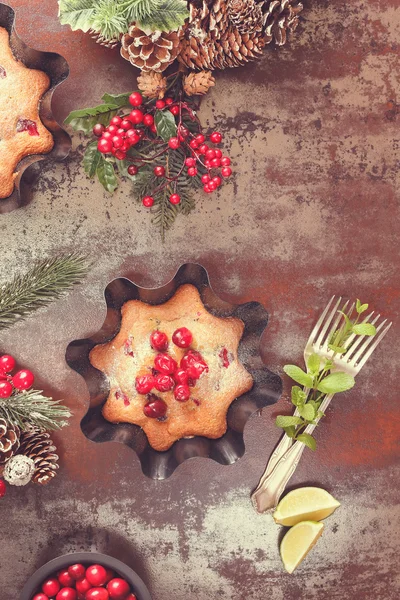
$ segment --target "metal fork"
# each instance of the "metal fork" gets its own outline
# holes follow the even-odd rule
[[[342,371],[354,376],[358,374],[374,350],[386,334],[393,323],[389,323],[383,330],[386,319],[376,326],[376,336],[357,336],[353,333],[346,342],[345,347],[349,350],[343,355],[339,356],[327,347],[333,334],[336,330],[342,316],[338,311],[341,301],[341,297],[337,300],[329,314],[329,310],[335,297],[332,297],[310,335],[304,351],[304,357],[306,364],[311,353],[316,353],[324,359],[334,359],[334,366],[331,371]],[[300,442],[294,442],[285,434],[271,456],[269,463],[256,489],[253,493],[252,499],[258,512],[263,512],[276,506],[286,485],[296,468],[305,446]],[[326,396],[319,409],[324,413],[334,394]],[[368,321],[374,315],[373,311],[362,321],[376,324],[380,317],[379,313],[372,321]],[[308,425],[304,432],[311,434],[319,420],[314,424]],[[347,308],[348,302],[346,302],[342,310]],[[353,303],[350,313],[355,309]],[[299,414],[296,409],[295,416]],[[308,393],[308,389],[303,390]]]

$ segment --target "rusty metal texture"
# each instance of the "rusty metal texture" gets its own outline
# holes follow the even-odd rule
[[[61,457],[60,474],[46,487],[10,488],[0,503],[0,583],[2,600],[15,600],[32,571],[50,559],[65,552],[95,550],[118,557],[135,569],[147,584],[154,600],[175,599],[285,600],[310,599],[396,600],[399,596],[400,508],[399,500],[400,417],[397,383],[400,322],[399,247],[399,135],[400,11],[399,0],[305,0],[300,27],[284,49],[267,48],[261,61],[242,68],[216,74],[216,85],[205,98],[198,116],[205,125],[221,130],[236,176],[216,195],[199,195],[196,209],[188,218],[180,217],[162,245],[144,208],[133,202],[128,181],[112,197],[84,174],[80,165],[84,139],[73,134],[73,151],[64,163],[47,164],[33,190],[31,203],[0,218],[2,282],[26,268],[32,260],[75,248],[96,258],[86,283],[61,300],[2,334],[0,346],[37,374],[37,386],[69,404],[74,414],[70,427],[53,436]],[[283,532],[268,515],[256,515],[249,498],[280,435],[273,422],[277,413],[290,411],[289,382],[284,376],[284,394],[279,403],[250,418],[244,432],[246,452],[232,467],[199,458],[184,462],[166,481],[153,481],[143,475],[137,455],[122,444],[93,444],[81,434],[80,421],[87,412],[89,397],[84,380],[65,365],[64,355],[70,340],[93,335],[105,319],[104,288],[111,279],[125,276],[146,287],[165,285],[184,262],[199,262],[208,270],[216,294],[228,302],[260,301],[269,312],[269,325],[262,339],[262,358],[271,370],[281,374],[284,363],[301,364],[304,345],[317,316],[333,294],[362,299],[395,323],[360,376],[353,390],[334,399],[322,424],[316,429],[317,452],[306,450],[291,485],[316,484],[330,491],[342,505],[326,522],[324,535],[294,575],[284,573],[277,546]],[[56,0],[8,0],[17,13],[16,32],[30,47],[63,55],[70,66],[70,77],[54,92],[53,111],[60,123],[71,110],[96,104],[104,92],[125,92],[135,87],[137,72],[113,50],[102,48],[87,36],[58,24]]]

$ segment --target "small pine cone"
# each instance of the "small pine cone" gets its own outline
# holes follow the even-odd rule
[[[90,29],[88,33],[93,40],[95,40],[96,43],[108,48],[113,49],[119,45],[121,40],[117,39],[111,39],[111,40],[106,38],[99,32],[92,29]]]
[[[152,71],[147,72],[143,70],[137,79],[139,90],[148,98],[154,98],[161,99],[164,97],[167,86],[167,81],[165,77],[163,77],[161,73],[159,73]]]
[[[20,431],[18,427],[8,424],[6,420],[0,417],[0,465],[6,463],[17,451],[19,447],[20,443]]]
[[[197,73],[190,73],[188,76],[184,77],[183,85],[185,93],[189,96],[198,95],[203,95],[207,93],[210,87],[215,86],[215,80],[212,75],[211,71],[202,71]]]
[[[35,471],[31,481],[44,485],[50,482],[56,475],[56,471],[59,467],[58,462],[59,457],[56,453],[56,449],[48,433],[36,427],[32,427],[30,430],[21,434],[20,448],[19,453],[29,457],[34,461],[35,467]]]
[[[245,33],[262,32],[263,16],[262,5],[254,0],[228,0],[227,5],[227,13],[231,22],[237,29],[241,33]]]
[[[268,5],[266,10],[264,9],[264,22],[265,40],[268,45],[273,40],[279,46],[283,46],[287,40],[287,31],[293,33],[297,27],[299,20],[299,15],[303,8],[303,4],[297,0],[271,0]]]
[[[124,34],[121,39],[121,54],[125,59],[130,61],[132,65],[144,71],[150,71],[163,72],[176,58],[179,52],[180,42],[182,34],[182,29],[170,32],[163,32],[157,31],[147,34],[133,24],[129,28],[128,33]]]

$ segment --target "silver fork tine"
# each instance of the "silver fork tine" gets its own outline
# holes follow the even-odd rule
[[[310,335],[307,343],[313,343],[316,336],[317,335],[320,328],[329,309],[335,297],[336,296],[332,296],[326,307],[320,316],[320,317],[317,322]]]
[[[359,350],[350,358],[348,362],[353,364],[354,365],[358,366],[357,364],[359,360],[364,353],[368,348],[376,339],[376,334],[379,333],[387,321],[387,319],[384,319],[379,325],[376,329],[376,333],[375,336],[367,336],[367,338]]]
[[[359,336],[353,333],[348,339],[345,344],[345,348],[349,348],[348,352],[345,357],[349,358],[353,355],[355,351],[360,345],[368,336]],[[380,319],[380,314],[378,314],[370,323],[374,325]],[[375,312],[372,312],[361,322],[364,323],[368,322],[370,318]],[[352,345],[352,341],[357,337],[357,338]],[[348,346],[351,344],[351,347]]]
[[[377,339],[373,338],[374,340],[373,344],[370,347],[357,366],[358,369],[361,369],[372,353],[377,346],[384,337],[392,325],[391,321],[387,326],[381,333]]]
[[[321,331],[317,339],[314,343],[315,344],[319,347],[321,347],[322,343],[322,339],[323,340],[328,329],[336,313],[341,301],[341,298],[339,298],[334,307],[325,321],[324,326]],[[325,312],[324,310],[324,314],[325,316]]]
[[[328,351],[328,345],[331,338],[333,334],[337,329],[339,323],[342,317],[342,316],[337,310],[337,315],[332,325],[323,342],[321,342],[321,347],[326,346],[326,350]],[[349,301],[345,301],[347,302],[343,305],[342,310],[346,310]]]

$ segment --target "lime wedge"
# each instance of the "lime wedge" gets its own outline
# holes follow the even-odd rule
[[[281,557],[285,568],[288,573],[292,573],[298,566],[313,547],[322,533],[324,527],[323,523],[312,521],[305,521],[299,523],[291,528],[286,534],[283,539],[280,548]]]
[[[292,526],[303,521],[319,521],[331,515],[340,504],[333,496],[323,489],[315,487],[302,487],[294,490],[288,493],[279,503],[273,515],[276,523],[286,526]]]

